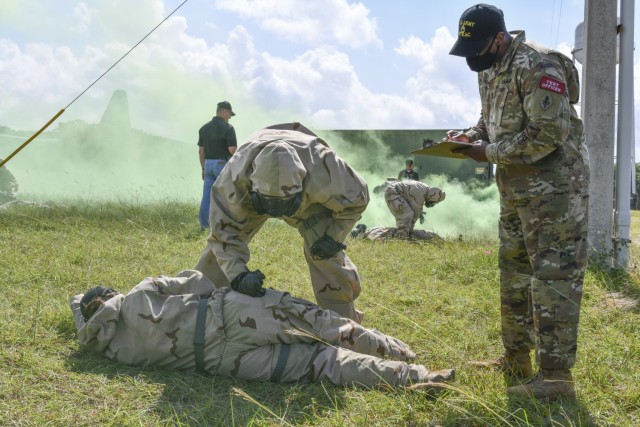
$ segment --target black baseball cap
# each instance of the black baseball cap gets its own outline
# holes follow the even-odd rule
[[[217,104],[217,107],[220,109],[226,109],[230,111],[231,112],[231,116],[235,116],[236,115],[233,111],[231,105],[228,101],[222,101]]]
[[[458,38],[456,42],[449,53],[451,55],[466,57],[476,57],[495,35],[500,32],[506,32],[506,27],[502,10],[494,6],[486,4],[477,4],[464,11],[460,18],[459,25]]]

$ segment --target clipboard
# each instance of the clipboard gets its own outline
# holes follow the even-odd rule
[[[446,157],[469,160],[469,157],[461,153],[457,153],[452,151],[461,148],[470,147],[474,144],[458,141],[444,140],[439,142],[435,142],[430,144],[425,143],[422,148],[411,152],[411,154],[415,154],[435,156]]]

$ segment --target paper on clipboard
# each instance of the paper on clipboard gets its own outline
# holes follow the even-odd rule
[[[469,157],[461,153],[454,152],[454,150],[467,147],[471,147],[474,143],[463,142],[459,141],[444,140],[439,142],[435,142],[429,145],[425,145],[423,148],[410,152],[414,154],[446,157],[470,160]]]

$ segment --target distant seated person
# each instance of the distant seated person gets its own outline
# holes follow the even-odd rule
[[[388,227],[380,226],[367,229],[366,224],[357,224],[351,233],[351,238],[360,238],[375,241],[387,240],[396,238],[398,229],[395,227]],[[443,239],[436,233],[426,230],[413,229],[409,238],[411,240],[420,241],[441,240]]]
[[[0,169],[0,205],[16,200],[16,194],[18,189],[18,185],[17,181],[13,175],[4,164]],[[0,157],[0,162],[4,161]]]
[[[400,180],[413,180],[418,181],[420,180],[418,172],[417,172],[413,169],[414,165],[414,161],[411,159],[407,159],[406,162],[406,168],[400,171],[398,178]]]
[[[387,179],[384,194],[385,200],[389,209],[396,220],[396,227],[395,238],[411,238],[416,223],[419,219],[421,224],[424,222],[424,216],[423,207],[430,208],[434,206],[445,199],[446,194],[440,189],[436,187],[431,187],[419,181],[408,180],[400,181],[392,179]]]
[[[421,389],[430,393],[442,390],[442,382],[454,379],[454,370],[431,371],[422,365],[409,364],[416,356],[405,343],[376,330],[363,328],[357,323],[305,300],[293,297],[288,293],[267,289],[262,297],[253,297],[233,291],[228,287],[216,288],[201,272],[186,269],[175,277],[147,277],[125,295],[113,289],[99,286],[71,298],[71,306],[81,346],[95,352],[103,353],[111,360],[128,364],[194,371],[247,380],[303,383],[327,380],[336,385],[393,388]]]

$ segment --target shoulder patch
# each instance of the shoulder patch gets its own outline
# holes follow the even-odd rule
[[[564,94],[566,88],[566,84],[560,81],[554,79],[547,76],[543,76],[539,82],[539,88],[551,91],[560,94]]]

